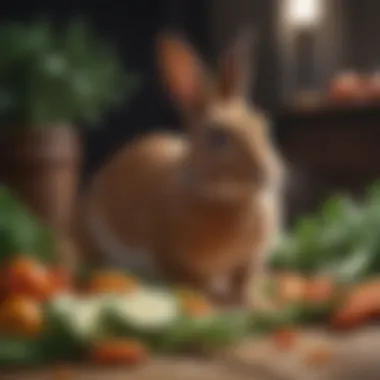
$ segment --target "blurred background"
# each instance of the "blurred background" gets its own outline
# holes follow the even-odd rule
[[[126,68],[140,77],[142,83],[130,98],[99,120],[100,128],[82,130],[85,147],[83,175],[84,180],[122,144],[134,136],[158,128],[178,129],[178,116],[165,95],[155,72],[154,39],[159,30],[170,28],[185,34],[194,44],[210,64],[215,64],[222,48],[239,30],[242,25],[249,24],[254,27],[257,37],[254,65],[255,82],[252,91],[252,100],[272,114],[274,134],[293,174],[289,194],[290,218],[312,208],[327,195],[338,189],[359,194],[378,174],[378,119],[380,115],[380,81],[377,69],[380,65],[380,48],[375,37],[380,31],[378,19],[380,4],[375,0],[285,0],[256,0],[130,0],[126,2],[45,1],[25,2],[15,0],[2,5],[1,20],[27,20],[41,14],[48,15],[54,23],[62,24],[73,16],[83,15],[102,37],[115,44]]]

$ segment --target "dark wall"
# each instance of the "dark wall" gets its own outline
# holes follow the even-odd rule
[[[280,67],[281,63],[279,59],[278,51],[276,27],[277,21],[277,0],[266,0],[255,2],[255,8],[253,24],[256,30],[257,36],[256,61],[254,65],[255,74],[253,96],[256,103],[270,111],[275,110],[281,100],[280,93],[280,88],[281,74]]]
[[[380,68],[380,45],[378,41],[380,34],[380,2],[377,0],[346,0],[344,4],[345,8],[346,26],[346,57],[345,62],[348,67],[366,71],[371,71]]]

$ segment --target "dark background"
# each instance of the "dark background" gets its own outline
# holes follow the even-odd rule
[[[210,20],[209,7],[210,0],[128,0],[124,2],[114,1],[82,1],[64,0],[31,2],[14,0],[2,4],[1,16],[3,20],[11,18],[26,19],[38,13],[50,13],[58,22],[62,22],[71,16],[79,14],[87,16],[101,35],[117,43],[127,68],[142,75],[143,85],[132,101],[127,103],[116,112],[104,118],[101,129],[84,133],[86,152],[84,171],[87,175],[98,166],[108,154],[134,135],[145,132],[157,127],[176,128],[177,122],[177,115],[162,90],[155,72],[153,51],[154,37],[159,30],[169,27],[185,31],[196,46],[207,58],[210,54],[209,27]],[[375,42],[380,32],[380,23],[378,19],[380,12],[380,3],[376,0],[343,0],[345,23],[345,52],[341,67],[354,67],[371,71],[380,61],[380,44]],[[277,1],[273,0],[267,1],[257,0],[255,15],[252,15],[253,22],[257,27],[263,42],[258,51],[259,64],[257,69],[258,87],[255,101],[274,112],[277,106],[279,87],[279,63],[276,57],[275,35],[276,9]]]

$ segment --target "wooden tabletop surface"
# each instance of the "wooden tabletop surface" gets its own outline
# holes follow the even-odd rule
[[[140,380],[260,380],[380,380],[380,328],[369,328],[368,329],[346,335],[336,336],[318,331],[309,331],[300,333],[291,350],[281,349],[275,345],[271,339],[258,340],[245,342],[214,359],[198,359],[184,358],[180,359],[166,358],[157,358],[144,365],[134,369],[114,368],[110,369],[88,368],[53,368],[31,371],[4,373],[0,373],[0,380]]]

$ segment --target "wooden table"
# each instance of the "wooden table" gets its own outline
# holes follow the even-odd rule
[[[326,333],[309,331],[301,333],[292,351],[282,350],[274,345],[272,340],[248,341],[230,350],[217,358],[205,360],[187,358],[183,359],[162,358],[152,359],[150,363],[132,370],[123,369],[74,368],[66,370],[48,369],[31,372],[0,373],[1,380],[135,380],[264,380],[380,380],[380,328],[370,328],[358,332],[343,336],[332,336]],[[320,349],[327,351],[330,355],[326,360],[310,362],[310,357],[316,359],[314,354]]]

